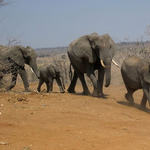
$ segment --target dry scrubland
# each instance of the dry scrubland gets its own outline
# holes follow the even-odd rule
[[[15,88],[13,88],[11,92],[5,92],[4,88],[0,89],[0,149],[3,150],[74,150],[119,150],[150,150],[150,118],[149,113],[138,109],[142,95],[142,90],[137,91],[134,95],[135,101],[135,107],[130,107],[124,97],[126,90],[123,84],[119,68],[116,68],[112,63],[112,82],[109,88],[104,88],[104,92],[106,95],[106,99],[98,98],[90,96],[85,96],[81,95],[82,89],[80,82],[79,81],[76,90],[76,94],[65,93],[63,94],[59,93],[58,85],[54,84],[54,89],[53,93],[35,93],[38,83],[38,81],[27,65],[26,67],[32,92],[27,93],[23,93],[24,88],[20,78],[17,80],[17,84]],[[141,57],[148,57],[150,43],[144,43],[143,45],[135,43],[123,43],[118,45],[118,50],[114,58],[117,63],[121,65],[122,62],[127,56],[135,54]],[[48,54],[49,50],[43,50],[43,54],[47,52],[46,57],[40,56],[41,50],[36,50],[38,56],[37,61],[39,69],[43,64],[55,63],[62,65],[62,69],[64,69],[64,74],[66,77],[66,89],[69,85],[68,74],[69,62],[68,58],[65,59],[66,51],[64,47],[63,50]],[[93,89],[91,85],[90,80],[87,78],[88,85],[91,93]],[[9,76],[4,78],[3,82],[9,84]],[[41,89],[47,89],[44,84]],[[148,111],[150,111],[149,106],[147,103]]]

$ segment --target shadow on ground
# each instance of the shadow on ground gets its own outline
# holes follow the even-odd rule
[[[136,103],[134,103],[134,106],[129,105],[129,102],[125,101],[118,101],[117,103],[125,106],[137,108],[138,109],[145,112],[150,113],[150,109],[146,108],[147,109],[143,108],[145,109],[140,108],[140,105]]]

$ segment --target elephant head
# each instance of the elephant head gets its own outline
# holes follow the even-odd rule
[[[111,78],[111,64],[113,56],[114,56],[117,49],[114,42],[111,37],[107,34],[100,36],[96,33],[93,33],[93,34],[82,36],[84,37],[80,37],[77,41],[74,41],[77,49],[79,50],[75,52],[75,55],[80,56],[80,58],[88,59],[89,63],[95,63],[97,59],[99,59],[101,63],[101,64],[105,69],[105,77],[106,81],[105,85],[107,88],[110,84]],[[77,53],[79,54],[76,54]]]
[[[56,75],[60,77],[62,81],[62,85],[65,90],[65,85],[63,72],[61,67],[57,64],[56,64],[54,68],[55,68]]]
[[[8,57],[12,60],[17,64],[22,67],[26,66],[25,65],[25,63],[30,66],[33,71],[37,77],[38,79],[39,77],[39,73],[37,67],[36,60],[36,56],[37,58],[35,51],[29,46],[25,47],[21,46],[13,46],[15,47],[11,47],[9,53]]]
[[[143,59],[145,60],[142,60],[138,67],[138,72],[140,76],[142,85],[143,86],[143,90],[149,102],[149,106],[150,104],[150,61]]]

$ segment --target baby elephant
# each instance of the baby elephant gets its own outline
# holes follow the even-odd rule
[[[41,85],[45,82],[47,86],[47,92],[51,92],[53,89],[53,81],[55,78],[60,89],[61,94],[62,93],[66,92],[64,91],[65,87],[64,82],[64,78],[61,72],[60,73],[60,69],[59,66],[49,65],[47,66],[43,66],[40,71],[40,75],[39,84],[37,90],[39,93],[40,91]],[[62,83],[60,79],[60,77],[62,79]]]
[[[150,105],[150,61],[149,61],[145,59],[141,59],[135,56],[132,56],[123,61],[121,68],[122,77],[124,81],[127,90],[127,94],[125,94],[125,98],[128,100],[130,105],[134,105],[133,93],[137,90],[139,89],[143,89],[143,97],[141,103],[140,109],[146,109],[146,103],[148,99]]]

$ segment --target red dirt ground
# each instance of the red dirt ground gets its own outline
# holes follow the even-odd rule
[[[126,91],[124,86],[111,85],[110,87],[104,89],[104,93],[107,94],[107,99],[98,98],[90,96],[84,96],[80,94],[82,92],[82,88],[79,84],[76,89],[77,94],[64,93],[64,94],[59,93],[57,85],[54,85],[54,93],[38,93],[34,92],[37,86],[37,83],[33,83],[29,85],[33,92],[28,93],[23,93],[23,84],[17,84],[15,88],[10,92],[2,92],[5,90],[1,90],[0,95],[0,150],[150,150],[150,114],[138,109],[142,95],[142,91],[140,90],[136,92],[134,96],[135,100],[135,107],[130,107],[124,97]],[[147,107],[149,111],[149,106],[147,103]],[[89,88],[92,92],[92,87]]]

